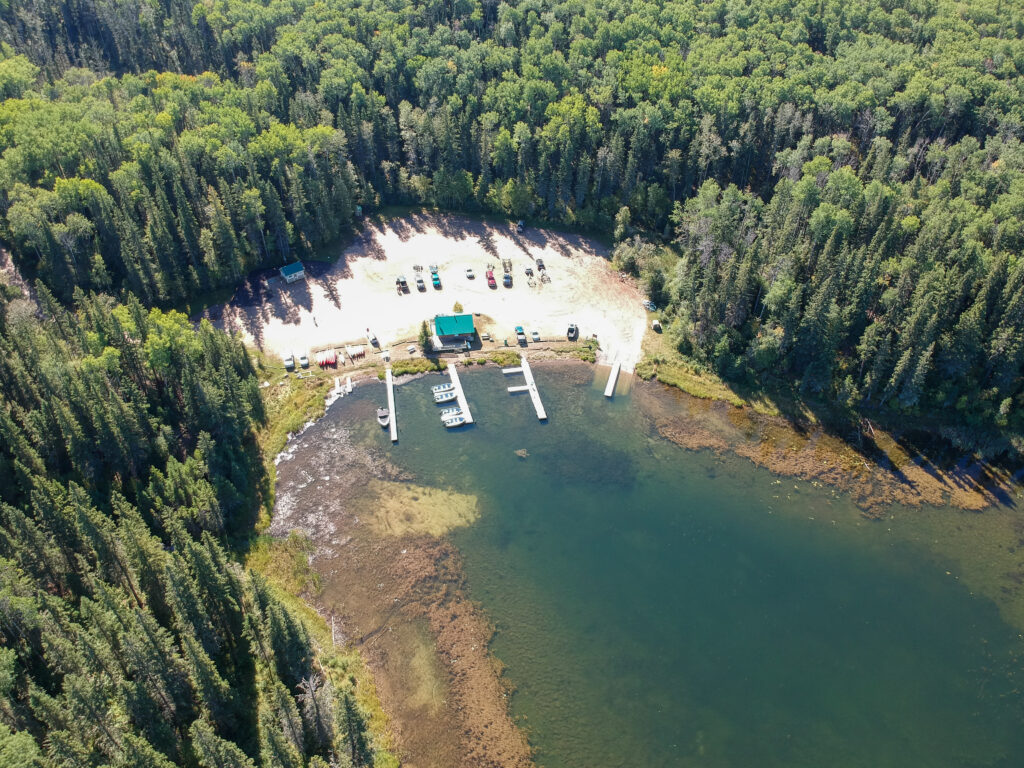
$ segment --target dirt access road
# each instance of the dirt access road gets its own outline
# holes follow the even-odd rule
[[[630,371],[640,358],[647,317],[638,288],[613,270],[603,247],[582,237],[529,228],[519,234],[512,225],[498,226],[456,216],[413,214],[381,223],[371,222],[333,264],[307,263],[307,280],[288,285],[278,278],[260,290],[240,290],[215,321],[220,327],[241,332],[246,339],[270,354],[285,356],[347,343],[364,343],[369,328],[385,347],[417,338],[420,322],[451,311],[458,301],[466,311],[479,315],[476,329],[515,345],[514,328],[521,324],[528,334],[536,330],[542,338],[565,339],[568,323],[577,323],[581,339],[596,334],[601,347],[601,362],[620,362]],[[512,260],[513,287],[502,286],[502,259]],[[440,290],[431,286],[429,265],[438,266],[442,283]],[[490,289],[484,276],[489,264],[493,266],[498,286]],[[410,292],[399,295],[394,280],[404,274]],[[536,259],[543,259],[550,281],[539,280]],[[427,289],[417,290],[415,276],[422,275]],[[472,268],[476,278],[467,279],[466,268]],[[535,271],[532,280],[524,272],[528,266]]]

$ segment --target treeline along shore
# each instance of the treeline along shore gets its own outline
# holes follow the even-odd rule
[[[661,314],[664,344],[649,365],[680,362],[753,391],[775,391],[831,409],[932,425],[959,450],[991,457],[1020,455],[1024,430],[1024,19],[1018,2],[913,2],[784,0],[747,5],[725,2],[414,0],[11,0],[0,5],[0,238],[34,297],[3,287],[0,316],[0,755],[25,766],[296,766],[393,764],[350,658],[320,651],[294,610],[230,556],[273,495],[257,437],[267,418],[252,360],[238,340],[169,310],[236,286],[251,270],[327,256],[356,228],[358,215],[394,205],[428,207],[547,222],[612,238],[616,267],[637,276]]]
[[[971,3],[785,2],[739,7],[723,2],[362,3],[302,0],[132,0],[122,3],[13,2],[1,9],[0,228],[22,270],[67,302],[75,289],[134,293],[147,304],[173,304],[239,280],[251,268],[315,255],[351,228],[356,205],[414,204],[540,218],[628,239],[618,263],[642,276],[679,353],[726,378],[760,386],[773,380],[845,408],[882,408],[905,417],[941,417],[951,438],[970,449],[997,452],[1020,446],[1024,352],[1024,268],[1022,264],[1022,17],[1015,5],[989,0]],[[675,249],[669,259],[654,257],[666,243]]]

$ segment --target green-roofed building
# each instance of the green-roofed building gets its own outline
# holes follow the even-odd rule
[[[279,271],[281,275],[287,283],[292,283],[305,278],[304,265],[300,262],[295,262],[281,267]]]
[[[468,349],[476,335],[472,314],[458,314],[456,315],[437,315],[434,319],[434,331],[433,344],[436,351]]]

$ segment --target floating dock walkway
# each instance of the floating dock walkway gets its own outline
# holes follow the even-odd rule
[[[539,420],[546,420],[547,416],[529,364],[525,356],[521,355],[521,366],[517,367],[506,368],[502,370],[503,374],[511,374],[522,373],[526,382],[525,386],[516,386],[508,387],[508,393],[529,392]]]
[[[621,368],[621,362],[617,362],[613,364],[609,377],[604,393],[605,397],[611,398],[614,394],[617,381]]]
[[[448,371],[452,382],[455,388],[458,404],[461,410],[461,414],[465,419],[465,424],[472,424],[474,421],[457,371],[455,361],[448,360]]]
[[[397,423],[397,415],[395,406],[394,391],[394,384],[391,366],[386,367],[386,379],[388,407],[390,416],[389,420],[390,438],[393,443],[398,442]]]

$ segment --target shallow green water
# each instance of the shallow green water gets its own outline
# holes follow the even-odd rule
[[[462,375],[478,424],[457,434],[443,431],[427,392],[435,376],[398,387],[400,439],[391,456],[423,481],[479,495],[482,520],[453,536],[463,555],[471,592],[499,628],[493,647],[517,690],[512,702],[546,768],[634,766],[1024,766],[1024,704],[1012,678],[1020,664],[1021,638],[983,597],[972,596],[935,556],[877,523],[863,522],[851,505],[830,492],[759,471],[744,460],[687,452],[653,435],[632,396],[606,401],[588,369],[536,368],[536,375],[551,421],[538,424],[527,397],[507,395],[503,376],[491,366]]]

